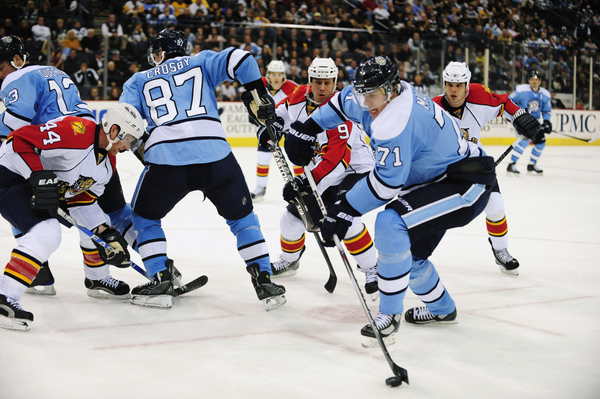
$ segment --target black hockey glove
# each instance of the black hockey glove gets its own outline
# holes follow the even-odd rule
[[[290,129],[286,136],[284,147],[290,161],[294,164],[300,166],[306,166],[313,157],[316,149],[316,137],[318,133],[322,131],[318,124],[310,119],[309,119],[303,123],[297,121],[291,124]]]
[[[264,125],[269,121],[273,121],[276,119],[275,108],[275,104],[273,98],[268,93],[262,79],[259,79],[245,84],[244,87],[246,90],[241,97],[249,113],[249,120],[254,124]],[[260,105],[255,103],[252,92],[255,89],[261,101]]]
[[[108,226],[104,225],[106,228],[101,233],[97,233],[98,228],[91,231],[114,249],[112,251],[105,248],[100,244],[93,240],[94,245],[97,247],[100,257],[104,263],[123,268],[129,267],[130,255],[127,249],[127,243],[120,233],[116,230],[114,226]]]
[[[518,134],[522,135],[530,140],[534,140],[537,135],[540,128],[540,125],[537,119],[533,116],[525,109],[520,109],[515,115],[513,122],[513,126],[514,126]]]
[[[549,120],[545,120],[542,124],[541,126],[540,133],[547,134],[551,134],[552,132],[552,125],[550,121]]]
[[[334,233],[342,241],[346,235],[348,230],[352,224],[355,217],[361,216],[362,215],[350,205],[344,197],[343,199],[337,201],[327,209],[327,215],[323,221],[320,229],[324,242],[324,246],[331,247],[335,246],[333,239]]]
[[[305,175],[300,175],[295,177],[294,181],[295,181],[298,191],[294,190],[292,183],[288,181],[284,186],[283,191],[283,197],[285,201],[289,202],[293,202],[295,198],[299,195],[305,195],[312,192],[311,188]],[[307,171],[306,173],[311,173]]]
[[[59,206],[60,196],[58,188],[58,179],[54,172],[50,170],[44,170],[42,171],[37,171],[32,173],[29,179],[29,182],[33,190],[33,195],[30,203],[31,207],[37,211],[46,211],[51,217],[55,217]]]
[[[284,122],[283,118],[277,116],[274,122],[268,124],[271,126],[272,130],[271,132],[275,137],[276,142],[279,142],[283,134]],[[272,139],[266,126],[260,126],[257,132],[257,135],[260,145],[265,148],[269,148],[267,142]]]

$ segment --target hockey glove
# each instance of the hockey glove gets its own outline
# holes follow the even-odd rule
[[[549,120],[545,120],[542,124],[541,126],[540,133],[547,134],[553,133],[552,132],[552,125],[550,121]]]
[[[290,161],[294,164],[300,166],[306,166],[314,156],[316,148],[316,135],[323,130],[312,119],[308,119],[305,123],[297,122],[292,123],[286,137],[284,147]]]
[[[275,141],[279,142],[283,134],[284,122],[283,118],[277,116],[275,120],[271,123],[267,122],[271,127],[272,130],[270,134],[266,126],[262,126],[258,128],[257,135],[258,139],[261,146],[268,149],[268,141],[272,139],[271,134],[275,135]]]
[[[362,215],[350,205],[344,197],[343,199],[337,201],[327,209],[327,214],[320,228],[324,243],[325,246],[330,247],[336,246],[333,238],[334,233],[341,240],[343,240],[352,224],[355,217],[361,216]]]
[[[56,216],[59,205],[60,197],[58,187],[58,180],[54,172],[50,170],[44,170],[42,171],[37,171],[32,173],[29,179],[29,182],[33,190],[33,195],[30,203],[31,207],[37,211],[46,211],[52,217]]]
[[[107,228],[100,233],[97,233],[98,228],[91,231],[112,247],[112,251],[108,250],[98,243],[93,241],[94,245],[97,247],[100,257],[104,263],[124,268],[129,267],[130,256],[127,247],[127,243],[120,233],[116,230],[114,226],[109,226],[103,225]]]
[[[291,182],[289,181],[284,185],[283,192],[283,196],[284,200],[291,203],[299,195],[305,195],[312,192],[307,179],[305,175],[299,175],[294,178],[298,191],[294,190]],[[310,173],[309,171],[305,173]]]
[[[530,140],[534,140],[537,135],[540,128],[540,125],[537,119],[533,116],[525,109],[521,109],[515,113],[515,117],[513,121],[513,125],[515,128],[518,134],[522,135]]]

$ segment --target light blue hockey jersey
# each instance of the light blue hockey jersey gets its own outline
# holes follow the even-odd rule
[[[375,120],[370,116],[369,112],[358,105],[352,93],[352,86],[348,86],[338,93],[324,106],[312,113],[311,118],[322,127],[328,129],[336,126],[346,118],[361,123],[371,139],[370,143],[377,156],[374,170],[357,184],[347,193],[346,198],[355,209],[363,214],[385,204],[412,187],[435,181],[444,177],[447,166],[469,156],[468,144],[456,122],[450,115],[428,97],[402,81],[403,89],[401,94],[391,101]]]
[[[120,101],[133,105],[147,121],[150,138],[146,141],[144,159],[150,163],[179,166],[183,165],[211,163],[222,159],[231,152],[231,148],[225,138],[225,133],[220,121],[215,93],[215,87],[226,80],[232,81],[236,79],[243,84],[262,78],[257,64],[249,52],[233,48],[229,48],[218,53],[213,51],[205,50],[193,57],[183,56],[170,59],[155,68],[136,73],[125,83]]]
[[[14,130],[26,125],[40,125],[63,116],[94,117],[87,104],[81,100],[79,92],[75,84],[67,74],[52,66],[33,66],[27,65],[21,69],[11,73],[5,78],[2,84],[0,95],[6,108],[0,117],[0,137],[4,137]]]
[[[534,117],[538,119],[542,116],[544,121],[550,120],[552,107],[551,96],[547,89],[540,87],[538,91],[536,92],[532,90],[530,84],[523,84],[517,86],[514,92],[509,95],[509,98],[512,99],[515,104],[522,108],[527,108]]]

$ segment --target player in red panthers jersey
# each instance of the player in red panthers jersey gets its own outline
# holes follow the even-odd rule
[[[535,125],[530,114],[520,108],[509,99],[508,94],[503,95],[492,93],[488,87],[481,84],[474,83],[470,84],[471,73],[466,63],[462,62],[449,62],[443,73],[444,94],[433,98],[433,101],[440,105],[456,119],[469,143],[471,153],[477,155],[484,152],[480,140],[480,132],[482,127],[496,117],[501,116],[512,122],[519,133],[528,124]],[[502,272],[511,275],[518,275],[519,262],[508,253],[508,230],[505,212],[505,205],[497,183],[496,183],[485,209],[487,230],[495,259]]]
[[[289,96],[298,88],[298,84],[286,79],[286,70],[283,61],[273,60],[268,64],[267,69],[266,76],[262,78],[269,93],[273,97],[275,105]],[[251,196],[254,202],[262,201],[266,192],[267,183],[270,165],[272,159],[272,155],[269,149],[264,147],[259,144],[257,158],[257,187],[251,192]]]
[[[100,125],[86,118],[68,116],[42,125],[28,125],[13,131],[0,148],[0,212],[5,219],[22,232],[0,279],[0,327],[19,330],[29,330],[33,319],[33,314],[24,310],[19,303],[23,294],[36,276],[42,265],[59,246],[61,239],[61,229],[56,215],[59,207],[67,209],[74,219],[116,249],[118,254],[109,256],[104,248],[82,233],[80,243],[87,261],[93,264],[103,264],[94,271],[98,279],[110,279],[108,264],[117,265],[129,259],[126,242],[113,226],[109,226],[110,220],[98,205],[97,198],[103,194],[105,187],[115,172],[117,153],[135,146],[144,133],[143,121],[135,108],[128,104],[122,103],[109,108]],[[128,285],[115,279],[115,293],[126,299],[130,297]]]
[[[304,173],[312,173],[318,190],[327,206],[334,203],[340,195],[348,190],[373,169],[375,160],[372,150],[364,141],[364,134],[358,123],[347,121],[330,130],[323,131],[317,135],[317,150],[312,161],[304,169]],[[314,110],[328,102],[335,90],[339,70],[331,58],[315,58],[308,69],[309,84],[300,87],[284,101],[280,102],[276,110],[277,116],[283,118],[284,130],[294,121],[305,121]],[[273,277],[294,276],[299,266],[300,258],[305,249],[305,227],[294,205],[289,204],[280,221],[282,254],[272,263]],[[375,246],[366,227],[358,217],[353,223],[344,239],[344,243],[366,277],[365,291],[375,300],[378,294],[376,266],[377,262]],[[296,176],[296,182],[306,204],[313,221],[320,221],[323,217],[305,175]],[[290,183],[286,183],[283,194],[285,200],[291,202],[296,194]]]

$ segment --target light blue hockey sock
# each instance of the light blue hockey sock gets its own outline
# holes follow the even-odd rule
[[[244,218],[237,220],[226,220],[231,232],[233,233],[237,241],[237,248],[240,255],[247,266],[256,263],[260,266],[260,271],[267,271],[272,274],[268,249],[265,240],[261,231],[258,218],[254,212],[252,212]]]
[[[445,288],[434,266],[431,261],[413,258],[409,285],[412,291],[425,303],[432,314],[439,315],[443,315],[451,313],[455,308],[455,303],[448,292]]]

